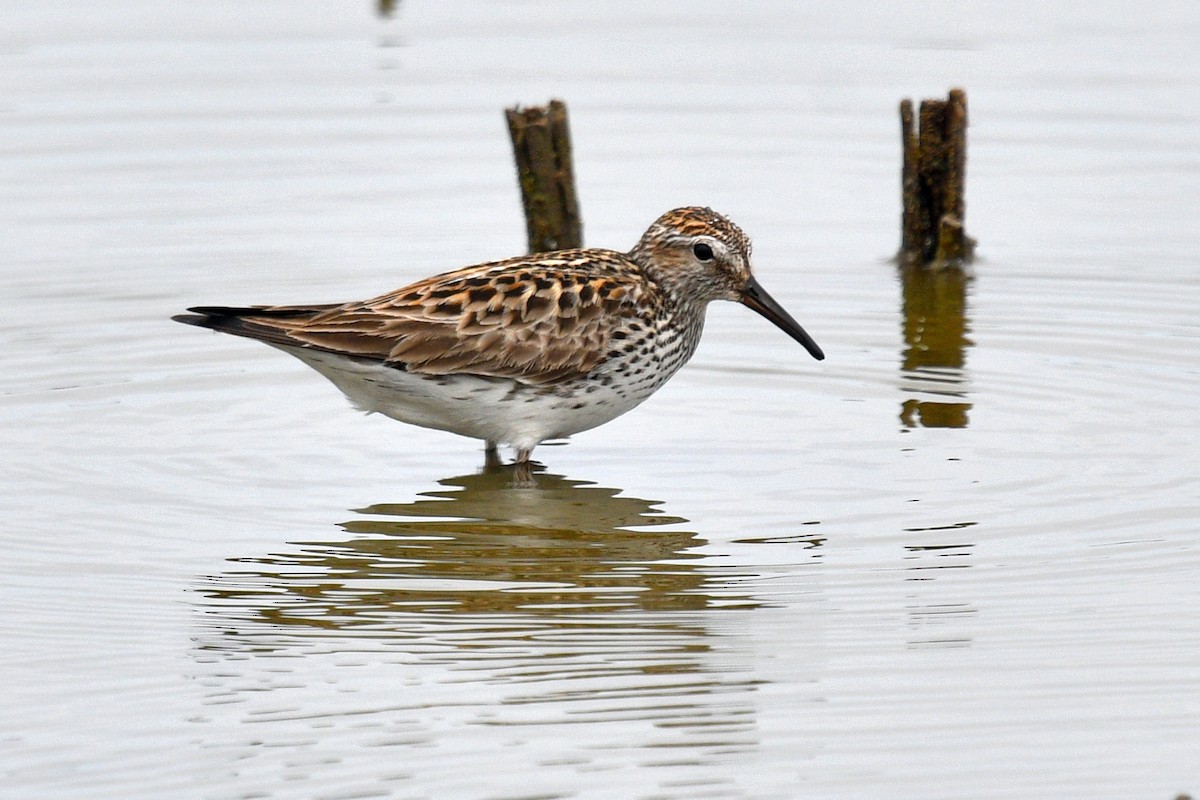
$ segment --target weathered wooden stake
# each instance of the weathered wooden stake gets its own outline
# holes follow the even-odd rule
[[[574,180],[566,106],[561,100],[551,100],[548,107],[510,108],[505,111],[512,142],[526,219],[529,252],[541,252],[582,246],[582,228]]]
[[[897,258],[901,264],[936,267],[966,263],[973,257],[975,241],[966,235],[964,224],[965,212],[964,183],[965,179],[967,111],[965,91],[957,88],[950,90],[947,101],[925,100],[921,102],[915,128],[912,100],[904,99],[900,105],[903,152],[902,185],[902,242]]]

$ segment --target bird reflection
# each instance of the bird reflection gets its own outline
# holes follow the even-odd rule
[[[253,618],[276,627],[350,631],[394,626],[400,614],[513,613],[543,615],[633,611],[678,611],[704,609],[715,603],[705,590],[712,576],[697,565],[701,557],[693,550],[705,542],[694,533],[676,528],[687,520],[659,512],[658,503],[624,495],[618,490],[542,472],[514,485],[512,469],[491,467],[479,473],[443,479],[439,487],[410,502],[377,504],[358,510],[355,518],[340,525],[345,535],[330,540],[297,543],[289,553],[230,560],[239,566],[206,580],[200,590],[225,617]],[[719,606],[748,608],[754,603],[722,594]]]
[[[706,781],[724,781],[724,757],[755,745],[754,682],[740,659],[726,656],[730,635],[714,636],[709,629],[712,612],[758,607],[695,550],[705,541],[683,529],[686,519],[662,513],[657,502],[626,496],[620,490],[537,471],[515,483],[513,467],[494,468],[445,480],[408,502],[382,503],[355,511],[336,536],[288,545],[281,554],[238,559],[198,587],[202,618],[194,652],[210,709],[256,725],[229,749],[238,761],[264,752],[261,741],[293,741],[307,734],[306,720],[376,741],[380,730],[404,732],[384,746],[387,760],[417,774],[446,741],[446,718],[537,742],[583,767],[610,757],[616,744],[633,754],[667,750],[690,763],[715,765],[701,777]],[[511,763],[508,750],[492,766]]]
[[[967,314],[966,291],[971,277],[960,267],[930,268],[902,267],[903,302],[902,309],[905,348],[902,353],[903,392],[911,396],[902,401],[900,419],[904,427],[966,428],[968,424],[968,413],[971,408],[965,384],[966,351],[974,343],[968,338],[969,322]]]

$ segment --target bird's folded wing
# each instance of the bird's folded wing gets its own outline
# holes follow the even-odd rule
[[[436,276],[371,300],[326,308],[310,314],[289,315],[287,307],[273,307],[261,315],[247,314],[242,323],[272,333],[264,339],[285,337],[286,343],[378,360],[421,374],[470,374],[512,378],[539,385],[585,375],[605,359],[614,338],[625,338],[624,327],[645,325],[637,310],[647,299],[645,285],[624,272],[600,273],[560,254],[556,260],[525,257]]]

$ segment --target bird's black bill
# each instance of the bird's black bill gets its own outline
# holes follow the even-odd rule
[[[816,360],[823,360],[825,356],[822,350],[800,325],[759,285],[755,278],[751,277],[742,288],[741,302],[771,322],[805,347]]]

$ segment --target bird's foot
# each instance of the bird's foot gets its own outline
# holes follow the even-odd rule
[[[531,460],[532,449],[518,449],[516,452],[516,459],[513,465],[514,477],[514,485],[521,487],[531,487],[536,485],[533,479],[533,463]]]
[[[533,476],[532,462],[521,462],[517,461],[512,465],[513,473],[513,486],[517,488],[535,488],[537,484]]]
[[[532,448],[528,449],[518,449],[515,454],[515,459],[511,464],[507,464],[502,460],[497,443],[489,441],[485,443],[483,473],[502,473],[511,471],[513,480],[511,485],[518,488],[536,487],[536,482],[533,477],[534,463],[531,459]]]

